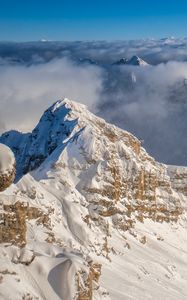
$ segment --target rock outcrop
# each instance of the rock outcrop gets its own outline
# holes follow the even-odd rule
[[[184,194],[186,197],[187,195],[187,167],[173,166],[168,166],[168,175],[170,176],[172,188],[178,192]]]
[[[3,191],[10,186],[13,182],[15,178],[16,170],[16,165],[14,155],[10,148],[3,144],[0,144],[0,192]]]
[[[117,281],[132,276],[132,282],[136,282],[138,289],[134,298],[143,299],[142,288],[142,281],[148,294],[151,295],[153,288],[162,293],[160,299],[165,299],[165,280],[161,284],[155,274],[155,265],[162,274],[165,261],[159,262],[154,260],[157,249],[161,249],[164,259],[168,261],[168,251],[172,251],[168,246],[168,241],[164,244],[169,235],[174,236],[174,230],[181,232],[185,226],[186,218],[184,203],[186,196],[186,190],[185,175],[172,170],[168,173],[168,167],[157,162],[143,149],[139,140],[131,134],[112,125],[90,113],[85,106],[66,99],[57,102],[46,111],[32,133],[24,134],[13,132],[9,132],[2,135],[0,141],[10,146],[17,159],[17,183],[0,195],[0,215],[1,219],[0,228],[0,264],[8,266],[8,274],[16,277],[22,283],[21,290],[17,291],[9,277],[2,273],[5,284],[3,290],[4,299],[10,299],[5,285],[13,286],[15,293],[15,300],[25,297],[36,299],[73,300],[110,299],[107,292],[100,284],[100,276],[105,286],[113,293],[113,289],[108,282],[113,282],[113,277],[118,277]],[[126,289],[130,289],[131,284],[121,285],[123,298],[127,296]],[[150,281],[145,278],[141,281],[141,273],[148,277],[150,271],[154,280],[151,287]],[[176,237],[177,242],[172,249],[179,247],[179,253],[183,245]],[[111,299],[120,299],[120,291],[115,292],[116,296]],[[133,277],[135,265],[137,265],[136,276],[137,280]],[[175,271],[169,269],[167,276],[171,276]],[[180,276],[186,277],[185,271],[180,271]],[[118,270],[122,263],[125,271]],[[148,272],[144,266],[153,268]],[[181,288],[185,296],[185,290],[181,284]],[[167,290],[173,291],[173,286]],[[40,282],[39,288],[36,281]],[[136,290],[131,290],[132,295]],[[172,238],[173,244],[176,238]],[[140,252],[140,258],[136,255]],[[145,266],[141,265],[143,260]]]

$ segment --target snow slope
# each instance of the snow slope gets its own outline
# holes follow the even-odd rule
[[[6,145],[2,144],[0,144],[0,173],[8,173],[13,167],[15,163],[15,159],[13,154],[11,150]]]
[[[66,300],[77,299],[81,300],[122,299],[187,299],[187,279],[186,194],[175,186],[166,166],[155,161],[141,146],[139,140],[129,133],[109,124],[89,112],[85,106],[66,99],[58,101],[47,110],[32,133],[26,134],[11,131],[0,136],[0,142],[7,144],[14,151],[17,161],[17,170],[18,174],[16,183],[0,194],[0,210],[2,223],[0,225],[0,298],[5,299],[61,299]]]

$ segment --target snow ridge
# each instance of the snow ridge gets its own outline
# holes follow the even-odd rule
[[[111,300],[134,299],[186,299],[187,272],[186,268],[187,260],[185,255],[187,242],[186,233],[186,196],[182,190],[177,191],[166,166],[157,162],[142,148],[139,140],[128,132],[122,130],[89,112],[85,106],[67,99],[63,99],[58,101],[45,111],[38,124],[31,133],[23,134],[16,132],[9,132],[2,135],[0,141],[10,146],[17,158],[18,172],[17,182],[0,195],[0,210],[2,222],[0,226],[0,263],[1,297],[6,300],[11,298],[10,291],[14,293],[14,300],[31,298],[38,299],[71,300],[76,299]]]

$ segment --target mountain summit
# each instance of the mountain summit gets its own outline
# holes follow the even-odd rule
[[[186,233],[187,168],[171,167],[158,163],[143,149],[139,140],[131,134],[111,124],[89,112],[85,106],[66,99],[58,101],[45,111],[38,124],[31,133],[23,134],[13,131],[5,133],[0,137],[0,142],[10,146],[16,158],[18,175],[16,183],[0,194],[1,214],[0,234],[1,295],[6,299],[11,299],[12,292],[15,300],[26,299],[80,300],[123,299],[145,299],[145,293],[147,298],[172,299],[186,299],[187,295],[186,289],[187,279],[185,248],[187,244]]]
[[[144,66],[145,66],[149,64],[142,59],[137,56],[133,56],[130,60],[128,60],[127,64],[131,65]]]
[[[146,66],[149,64],[142,59],[135,55],[136,56],[132,56],[131,59],[127,60],[129,59],[123,58],[114,63],[114,65],[125,65],[140,66]]]

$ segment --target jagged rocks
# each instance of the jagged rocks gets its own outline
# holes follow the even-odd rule
[[[101,264],[91,262],[90,264],[89,262],[89,271],[87,274],[84,269],[77,272],[77,290],[78,295],[76,299],[77,300],[92,300],[93,298],[93,292],[99,288],[99,280],[101,273]]]
[[[171,184],[173,189],[180,193],[185,194],[183,195],[187,196],[187,167],[173,166],[168,166],[168,173],[171,179]]]
[[[98,281],[101,273],[101,263],[104,271],[112,282],[113,278],[113,271],[117,277],[121,272],[120,279],[127,275],[125,261],[131,251],[134,256],[130,259],[134,276],[132,282],[141,287],[147,279],[136,281],[135,277],[140,278],[139,271],[135,272],[136,264],[148,264],[157,263],[159,259],[154,260],[150,253],[159,249],[159,243],[164,245],[170,231],[174,234],[174,228],[181,225],[183,214],[181,199],[185,199],[184,188],[178,192],[174,186],[174,182],[168,175],[166,166],[157,162],[142,148],[139,140],[131,134],[116,127],[95,116],[88,111],[85,106],[75,103],[66,99],[56,103],[45,112],[36,128],[32,133],[19,138],[20,144],[10,138],[11,134],[2,137],[7,144],[12,143],[12,147],[19,161],[18,167],[19,181],[15,184],[14,189],[8,189],[1,197],[1,207],[0,242],[5,243],[7,247],[0,246],[10,252],[7,256],[0,252],[0,263],[7,259],[9,264],[17,267],[22,265],[18,272],[21,278],[23,268],[30,281],[31,274],[40,282],[41,286],[24,282],[22,294],[35,295],[41,299],[55,299],[56,295],[63,299],[77,299],[81,300],[102,299],[108,299],[106,292],[100,288]],[[17,260],[12,253],[12,249],[19,252],[25,248],[32,253],[27,259]],[[167,244],[161,253],[166,256],[164,261],[168,261],[168,239]],[[122,298],[126,296],[125,291],[130,285],[124,284]],[[143,292],[150,288],[150,279]],[[112,269],[115,258],[118,266]],[[119,270],[122,261],[124,270]],[[88,262],[98,260],[98,264]],[[151,272],[157,268],[153,264]],[[159,262],[163,269],[164,262]],[[170,253],[170,259],[173,254],[173,249]],[[23,176],[23,173],[33,171]],[[105,264],[110,264],[107,270]],[[155,276],[154,284],[158,282]],[[154,257],[160,256],[155,252]],[[186,277],[185,271],[181,276]]]
[[[110,218],[114,227],[124,231],[128,230],[135,226],[137,220],[143,223],[145,219],[150,219],[156,222],[176,222],[182,213],[179,195],[173,191],[170,178],[164,165],[158,163],[151,157],[146,152],[141,146],[140,141],[131,134],[114,126],[95,116],[88,111],[85,106],[78,104],[67,99],[58,101],[47,110],[41,118],[39,123],[29,136],[23,136],[20,149],[17,144],[12,145],[12,149],[16,149],[19,163],[18,168],[19,176],[25,172],[37,168],[35,177],[40,178],[49,171],[52,171],[57,178],[58,183],[70,188],[83,195],[88,209],[87,218],[81,217],[83,220],[96,222],[96,224],[105,223],[105,219]],[[4,134],[1,139],[9,144],[11,134]],[[26,143],[24,148],[22,142]],[[34,199],[37,195],[33,194]]]
[[[5,174],[1,173],[0,176],[0,192],[1,192],[8,188],[13,182],[15,178],[16,171],[15,170],[15,165],[12,170]]]
[[[14,180],[16,172],[15,164],[15,160],[14,155],[10,148],[5,145],[1,144],[0,145],[0,192],[4,190],[10,186]]]
[[[17,245],[21,247],[25,246],[26,242],[26,234],[27,228],[26,221],[28,220],[37,219],[38,225],[41,224],[47,227],[49,226],[49,217],[44,213],[35,207],[30,207],[28,202],[23,202],[22,199],[17,198],[17,201],[14,203],[6,203],[6,197],[2,197],[0,205],[1,209],[0,216],[0,243],[5,243]],[[7,200],[10,201],[10,199]]]

